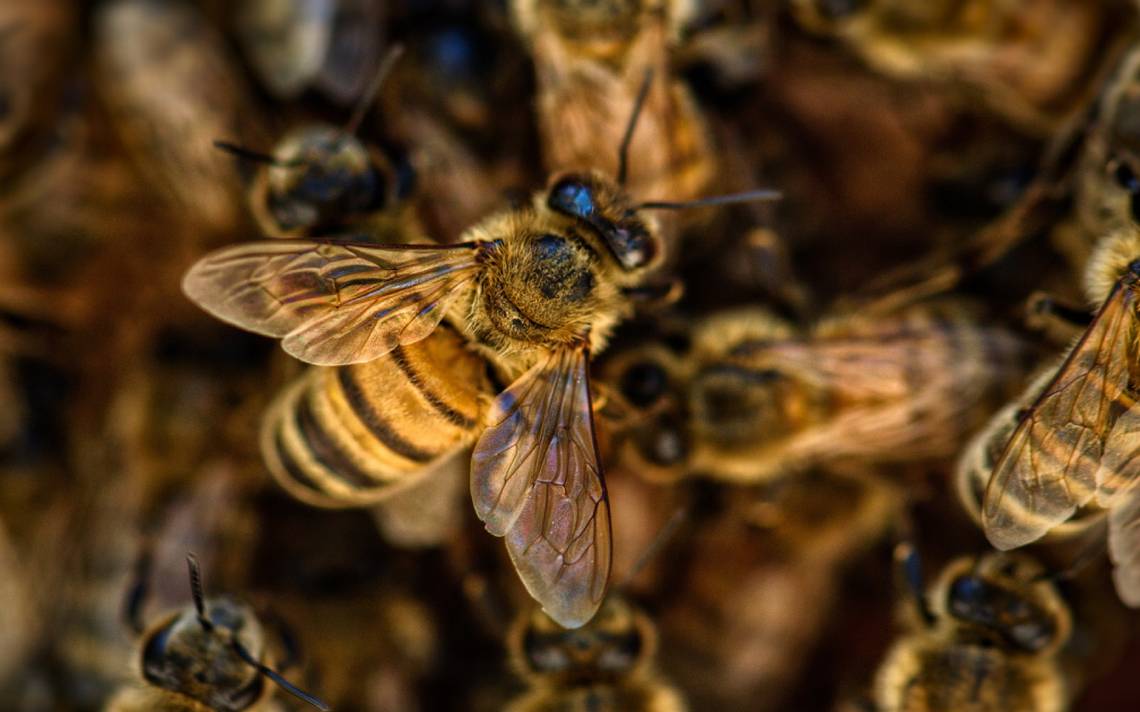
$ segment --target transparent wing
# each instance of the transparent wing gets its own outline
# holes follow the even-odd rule
[[[1116,589],[1121,600],[1130,607],[1140,607],[1140,491],[1132,490],[1109,511],[1107,540],[1109,555],[1114,565],[1113,577]]]
[[[994,469],[983,503],[982,519],[987,538],[997,549],[1010,549],[1029,543],[1068,518],[1097,494],[1099,473],[1109,437],[1118,418],[1131,407],[1132,399],[1128,392],[1132,359],[1129,341],[1134,337],[1135,289],[1118,285],[1094,320],[1013,433]]]
[[[506,537],[507,548],[523,583],[551,618],[565,627],[576,628],[590,621],[603,599],[611,570],[611,536],[609,510],[594,433],[588,376],[588,350],[581,348],[559,350],[515,381],[495,402],[489,417],[489,426],[476,445],[472,460],[472,498],[477,514],[492,534]]]
[[[425,338],[444,316],[447,300],[459,285],[473,276],[478,267],[477,255],[481,244],[380,246],[344,241],[271,240],[232,246],[209,254],[194,265],[183,279],[183,290],[191,300],[220,319],[250,331],[283,339],[283,348],[298,359],[318,365],[341,365],[372,360],[396,347]]]

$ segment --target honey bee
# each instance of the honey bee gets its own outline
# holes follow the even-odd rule
[[[305,0],[298,2],[275,0],[254,0],[240,5],[236,17],[238,36],[259,78],[278,99],[295,99],[310,86],[316,87],[342,103],[350,102],[364,91],[373,67],[379,61],[381,8],[376,0]]]
[[[414,179],[411,167],[396,151],[365,143],[356,135],[384,79],[402,53],[402,47],[396,46],[386,57],[344,128],[322,123],[304,125],[287,133],[269,156],[222,141],[214,142],[218,148],[259,164],[250,192],[251,210],[261,230],[272,237],[304,237],[348,230],[365,230],[375,233],[380,241],[406,241],[409,236],[419,236],[409,206],[400,204],[410,191]]]
[[[980,326],[970,310],[954,303],[913,306],[880,318],[849,315],[826,319],[805,335],[763,309],[751,308],[723,312],[705,319],[692,330],[690,352],[680,356],[658,353],[627,361],[626,371],[612,375],[625,399],[633,401],[646,417],[646,427],[632,426],[622,451],[646,474],[664,480],[697,473],[738,482],[758,482],[817,465],[846,462],[883,463],[945,458],[954,455],[965,438],[1022,374],[1030,351],[1022,341],[1003,328]]]
[[[627,710],[633,712],[679,712],[688,709],[681,694],[656,672],[654,663],[657,647],[657,631],[648,616],[620,596],[610,595],[588,625],[575,630],[567,630],[539,610],[518,618],[509,631],[507,640],[513,668],[529,685],[529,690],[504,707],[510,712],[534,712],[558,710]]]
[[[981,520],[987,537],[996,548],[1007,550],[1033,542],[1088,507],[1107,510],[1109,554],[1116,566],[1114,576],[1117,590],[1125,604],[1140,606],[1140,552],[1129,533],[1140,515],[1140,503],[1132,463],[1136,453],[1137,412],[1135,386],[1137,303],[1140,287],[1140,229],[1130,225],[1107,235],[1098,242],[1086,269],[1085,290],[1091,301],[1102,303],[1095,317],[1035,397],[1022,397],[1028,404],[997,459],[983,501]]]
[[[644,123],[630,140],[630,153],[637,168],[629,180],[635,194],[663,194],[682,200],[694,199],[710,188],[716,172],[712,142],[705,122],[685,85],[670,78],[669,49],[685,19],[685,4],[640,1],[582,2],[575,0],[515,0],[511,3],[512,19],[534,57],[538,88],[538,118],[546,165],[551,171],[578,170],[586,166],[601,168],[611,175],[623,175],[624,166],[598,157],[611,155],[609,148],[621,142],[632,105],[645,101]],[[647,72],[662,80],[644,85]]]
[[[505,537],[514,565],[531,595],[561,624],[575,628],[587,622],[603,601],[612,559],[609,510],[594,431],[588,368],[590,355],[603,349],[614,326],[629,313],[647,272],[659,262],[663,248],[649,209],[677,207],[678,203],[634,202],[620,184],[599,171],[557,174],[529,202],[479,221],[453,245],[377,245],[351,237],[311,241],[257,242],[223,249],[200,260],[183,278],[184,293],[214,316],[251,331],[280,338],[285,351],[305,362],[336,369],[318,369],[282,397],[298,405],[279,407],[277,421],[296,428],[268,426],[266,459],[282,481],[297,480],[316,497],[339,499],[381,487],[473,443],[471,492],[476,513],[493,535]],[[487,406],[483,396],[492,381],[509,385]],[[720,198],[742,201],[772,197],[763,191]],[[303,459],[291,458],[290,439],[306,451]]]
[[[331,709],[318,699],[297,688],[272,669],[273,659],[267,632],[250,607],[227,597],[204,598],[197,560],[191,555],[188,559],[193,604],[163,616],[142,633],[137,660],[141,686],[124,688],[111,699],[106,708],[107,712],[140,712],[158,710],[170,712],[203,712],[214,710],[259,712],[279,709],[272,699],[274,688],[266,683],[266,677],[293,695],[321,710]]]
[[[903,615],[908,630],[888,652],[881,665],[875,683],[876,708],[883,712],[937,710],[1024,710],[1028,712],[1059,712],[1066,709],[1073,693],[1058,655],[1069,639],[1073,624],[1070,609],[1041,565],[1027,556],[1015,554],[989,554],[979,557],[963,557],[951,562],[925,596],[913,571],[901,574],[910,584],[913,599],[904,603]],[[903,565],[914,567],[913,559],[903,555]]]
[[[1112,57],[1113,34],[1119,20],[1106,3],[1046,0],[1030,3],[1008,3],[995,0],[968,2],[950,0],[916,3],[894,0],[871,0],[839,3],[820,0],[792,0],[793,14],[802,26],[817,33],[838,37],[873,68],[890,76],[908,80],[937,81],[961,88],[965,97],[980,95],[993,111],[1025,130],[1046,137],[1090,100],[1107,57]]]
[[[189,220],[215,234],[231,231],[244,218],[240,177],[211,147],[211,141],[220,137],[236,137],[251,145],[260,133],[255,110],[246,103],[250,93],[239,81],[240,71],[228,55],[225,43],[194,5],[178,0],[119,0],[101,5],[95,15],[96,56],[101,94],[122,141],[141,173]]]

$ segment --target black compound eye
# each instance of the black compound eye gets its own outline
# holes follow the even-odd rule
[[[1112,174],[1114,179],[1120,187],[1133,193],[1140,191],[1140,182],[1131,167],[1126,162],[1119,162]]]
[[[575,179],[565,179],[556,184],[551,190],[548,200],[548,205],[553,209],[568,215],[585,219],[591,218],[595,214],[596,204],[592,189],[587,185]]]
[[[648,407],[657,401],[664,393],[668,384],[668,377],[664,370],[658,364],[650,362],[640,362],[633,365],[625,371],[620,380],[619,388],[621,392],[631,404],[641,408]]]

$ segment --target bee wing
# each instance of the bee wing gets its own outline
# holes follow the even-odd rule
[[[473,452],[471,491],[476,513],[493,535],[506,537],[507,548],[522,581],[547,614],[564,627],[573,628],[587,623],[602,603],[610,572],[612,547],[608,504],[594,432],[588,373],[588,351],[584,348],[563,348],[524,374],[494,401],[488,426]]]
[[[283,339],[283,348],[294,357],[312,364],[331,366],[370,361],[389,352],[397,345],[415,342],[427,336],[442,321],[447,301],[457,287],[475,274],[478,244],[381,246],[345,241],[274,240],[253,242],[221,249],[199,260],[184,277],[182,287],[188,297],[219,319],[254,332]]]
[[[1109,556],[1114,565],[1113,577],[1116,589],[1121,600],[1130,607],[1140,607],[1140,548],[1137,544],[1137,536],[1140,529],[1140,491],[1133,490],[1110,510],[1108,517],[1108,527],[1107,540]]]
[[[1102,456],[1123,440],[1114,426],[1120,415],[1131,407],[1132,398],[1127,393],[1133,367],[1129,342],[1134,336],[1135,290],[1118,284],[1088,329],[1075,346],[1058,371],[1014,431],[996,465],[985,495],[982,514],[983,527],[990,542],[1003,551],[1032,542],[1066,519],[1095,496],[1106,497],[1108,489],[1119,485],[1103,475]]]

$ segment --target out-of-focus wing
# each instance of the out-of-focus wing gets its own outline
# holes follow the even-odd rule
[[[472,457],[472,498],[477,514],[492,534],[505,537],[508,550],[523,583],[549,616],[566,628],[577,628],[590,620],[602,602],[610,573],[612,547],[609,508],[595,439],[588,376],[588,351],[584,347],[560,349],[518,379],[496,399],[488,418],[489,426],[478,442]]]
[[[1132,364],[1134,350],[1129,343],[1135,336],[1136,287],[1117,285],[1084,335],[1074,347],[1054,377],[1020,422],[995,466],[984,500],[981,520],[988,539],[997,548],[1006,550],[1032,542],[1071,516],[1098,493],[1098,488],[1115,487],[1110,477],[1102,483],[1102,460],[1118,418],[1131,409],[1130,380],[1136,365]]]
[[[1140,492],[1134,489],[1120,499],[1109,512],[1107,540],[1109,556],[1114,565],[1113,576],[1116,590],[1121,600],[1130,607],[1140,607]]]
[[[479,266],[477,255],[483,244],[379,246],[347,241],[272,240],[237,245],[211,253],[195,264],[183,279],[183,290],[194,302],[221,320],[260,334],[282,338],[283,349],[300,360],[319,365],[340,365],[369,361],[391,351],[396,345],[415,342],[427,336],[442,321],[447,301],[456,288],[475,274]]]

